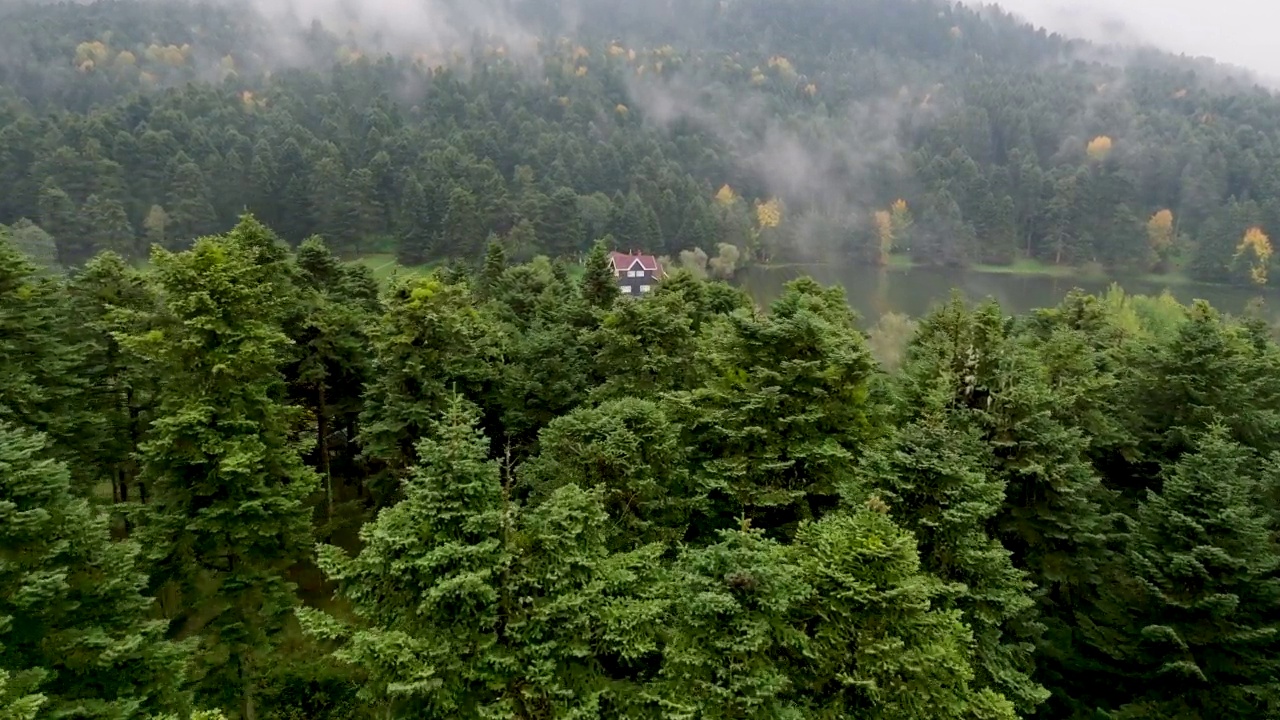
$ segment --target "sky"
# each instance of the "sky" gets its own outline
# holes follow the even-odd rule
[[[1108,42],[1125,41],[1154,45],[1167,51],[1195,56],[1203,55],[1246,68],[1273,79],[1280,79],[1280,53],[1276,50],[1275,34],[1280,22],[1280,3],[1275,0],[995,0],[996,4],[1050,30],[1069,35]]]

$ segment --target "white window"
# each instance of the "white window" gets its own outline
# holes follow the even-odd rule
[[[620,288],[622,293],[626,294],[630,294],[632,291],[632,287],[628,285],[624,285]]]
[[[628,276],[632,278],[639,278],[643,277],[643,271],[639,270],[633,270],[629,272]]]
[[[646,285],[641,285],[640,288],[640,292],[642,293],[646,293],[650,291],[651,287],[652,286]]]

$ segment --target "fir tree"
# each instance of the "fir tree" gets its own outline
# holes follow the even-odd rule
[[[36,268],[17,252],[5,234],[0,233],[0,420],[48,435],[60,454],[69,458],[87,449],[97,437],[94,418],[85,412],[86,378],[81,375],[85,365],[85,346],[74,337],[70,324],[74,320],[66,302],[62,285],[54,279],[37,272]],[[92,469],[76,467],[77,476]]]
[[[944,592],[937,580],[922,571],[911,535],[894,525],[873,496],[865,508],[831,515],[819,522],[802,524],[795,540],[796,561],[811,592],[798,615],[810,637],[792,678],[811,709],[806,717],[829,718],[858,717],[896,719],[976,718],[1014,720],[1017,716],[1011,703],[993,690],[972,688],[973,672],[967,661],[972,638],[958,611],[936,609],[931,605]]]
[[[449,284],[434,274],[398,286],[389,293],[387,312],[371,331],[374,367],[361,419],[361,440],[366,455],[387,465],[394,474],[410,466],[415,448],[455,391],[477,400],[490,392],[497,378],[496,359],[500,357],[505,340],[487,309],[478,305],[468,286]],[[393,487],[384,487],[382,500],[389,500]]]
[[[487,459],[488,441],[476,430],[476,412],[455,396],[431,437],[419,446],[420,464],[405,483],[405,498],[363,529],[361,554],[352,558],[333,546],[320,549],[321,564],[362,621],[353,628],[315,610],[301,615],[310,634],[344,641],[336,656],[369,674],[365,694],[393,714],[433,718],[596,716],[610,685],[599,660],[611,651],[606,630],[611,619],[625,619],[626,593],[637,577],[630,566],[653,555],[610,557],[604,547],[607,519],[596,498],[575,487],[565,487],[536,508],[516,509],[504,485],[498,463]]]
[[[811,641],[796,621],[804,604],[813,598],[814,590],[788,548],[756,531],[744,528],[719,532],[718,541],[703,548],[687,547],[680,555],[658,593],[667,616],[660,619],[657,630],[662,654],[660,675],[646,689],[654,704],[653,716],[724,719],[733,718],[761,718],[795,720],[805,717],[803,691],[786,660],[791,657],[805,657]]]
[[[0,566],[0,669],[17,669],[20,686],[36,679],[45,698],[41,716],[120,720],[185,709],[186,699],[180,689],[191,643],[173,643],[166,639],[166,623],[152,616],[153,599],[142,594],[148,580],[137,564],[138,545],[113,541],[107,518],[71,492],[70,474],[64,464],[48,459],[45,438],[0,421],[0,544],[7,560]]]
[[[81,224],[87,237],[97,251],[109,250],[125,257],[135,257],[137,253],[135,234],[121,203],[95,195],[90,195],[81,209]]]
[[[960,609],[974,635],[973,666],[976,688],[987,688],[1008,698],[1023,712],[1032,712],[1049,694],[1033,680],[1035,643],[1042,628],[1035,617],[1034,587],[1023,572],[1014,567],[1009,553],[987,530],[1001,512],[1005,494],[1004,483],[991,471],[995,460],[977,428],[946,410],[950,393],[945,380],[924,400],[924,405],[904,408],[909,414],[896,419],[897,429],[885,444],[862,460],[864,482],[882,491],[896,522],[916,536],[922,568],[947,583],[941,606]]]
[[[841,290],[825,290],[809,279],[793,281],[767,314],[742,312],[729,315],[714,329],[696,365],[708,380],[699,388],[670,396],[667,413],[684,426],[704,483],[717,490],[713,522],[721,526],[745,512],[756,527],[779,532],[792,532],[798,521],[819,516],[836,505],[838,487],[849,479],[853,459],[872,434],[869,386],[873,363]],[[651,303],[647,301],[623,304],[615,313]]]
[[[181,638],[198,634],[204,639],[197,675],[203,694],[216,702],[237,705],[244,720],[255,717],[254,687],[266,668],[266,656],[296,601],[285,571],[304,558],[310,545],[309,512],[303,502],[315,485],[315,477],[303,464],[294,434],[298,412],[284,403],[282,371],[288,340],[278,326],[290,300],[280,285],[288,273],[273,236],[249,218],[227,236],[202,238],[190,251],[177,254],[160,251],[154,258],[162,315],[157,329],[124,337],[125,346],[154,364],[159,384],[159,402],[149,435],[141,448],[143,475],[151,493],[141,537],[153,566],[153,584],[180,601],[165,608],[172,632]]]
[[[1280,554],[1272,523],[1260,500],[1262,487],[1255,471],[1258,461],[1247,449],[1230,440],[1224,427],[1214,426],[1200,437],[1193,450],[1168,468],[1161,491],[1151,491],[1137,513],[1127,559],[1128,575],[1113,586],[1105,622],[1091,637],[1116,660],[1119,675],[1106,684],[1119,704],[1115,718],[1271,718],[1280,710]]]
[[[436,222],[427,192],[416,176],[411,175],[406,183],[402,203],[402,217],[400,221],[400,232],[397,250],[397,260],[402,266],[414,267],[423,264],[433,251],[439,239],[433,231]]]
[[[488,242],[484,261],[480,277],[480,284],[487,294],[492,294],[500,281],[508,263],[505,250],[502,241],[496,236],[490,235]]]
[[[608,310],[620,294],[610,259],[609,254],[612,237],[607,237],[594,243],[585,263],[585,271],[582,281],[582,296],[591,306]]]

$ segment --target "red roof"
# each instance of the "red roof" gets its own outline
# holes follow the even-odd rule
[[[658,259],[652,255],[621,253],[623,252],[612,252],[612,261],[615,269],[622,270],[629,269],[638,261],[643,269],[652,272],[657,272],[659,268]]]

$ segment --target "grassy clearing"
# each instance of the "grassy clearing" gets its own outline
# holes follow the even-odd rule
[[[387,285],[393,278],[402,277],[411,277],[426,274],[435,266],[430,264],[414,267],[408,267],[400,265],[393,254],[388,253],[366,255],[355,261],[370,268],[373,275],[380,284]]]

